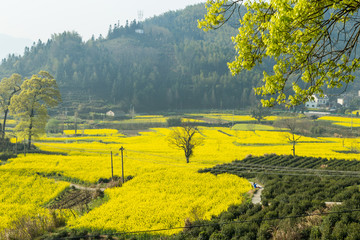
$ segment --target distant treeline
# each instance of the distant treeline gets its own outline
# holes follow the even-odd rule
[[[191,6],[181,11],[172,11],[142,22],[135,21],[110,25],[107,36],[93,37],[85,42],[77,32],[66,32],[59,34],[55,34],[46,42],[39,41],[30,47],[25,48],[23,56],[11,55],[2,61],[0,68],[0,78],[7,77],[14,73],[18,73],[24,76],[30,76],[40,70],[46,70],[56,78],[64,100],[74,105],[85,101],[84,96],[88,99],[101,99],[107,104],[115,105],[125,111],[133,107],[137,111],[147,111],[177,109],[224,108],[245,108],[256,104],[256,98],[253,93],[252,88],[257,85],[261,78],[264,68],[272,67],[269,62],[251,72],[244,72],[237,76],[232,76],[227,67],[227,62],[233,60],[236,54],[229,36],[236,34],[238,24],[235,19],[224,27],[215,31],[205,32],[197,28],[197,19],[204,17],[205,9],[203,4]]]

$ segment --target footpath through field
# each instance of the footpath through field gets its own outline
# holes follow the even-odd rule
[[[261,203],[261,195],[264,188],[262,188],[264,187],[257,184],[257,190],[254,194],[252,198],[252,203],[255,204]],[[253,181],[252,183],[251,181],[252,186],[254,185]]]
[[[76,184],[70,183],[70,187],[74,187],[75,189],[84,190],[90,191],[94,191],[98,190],[105,191],[106,188],[96,188],[86,187]]]

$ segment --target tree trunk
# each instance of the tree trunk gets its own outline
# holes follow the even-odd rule
[[[28,143],[28,149],[30,149],[31,145],[31,134],[29,134]]]
[[[292,150],[293,152],[293,156],[295,156],[295,142],[293,142],[293,146]]]
[[[189,163],[189,158],[190,157],[186,156],[186,163]]]
[[[31,145],[32,132],[33,124],[33,117],[32,119],[33,115],[33,109],[31,112],[30,122],[29,129],[28,144],[28,149],[30,149]]]
[[[1,135],[2,140],[4,140],[5,134],[5,129],[6,123],[8,112],[10,110],[6,109],[4,112],[4,117],[2,129],[2,134],[1,132],[2,137]]]

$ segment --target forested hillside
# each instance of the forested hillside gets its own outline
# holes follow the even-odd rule
[[[263,69],[258,68],[251,72],[245,72],[235,77],[231,75],[227,67],[227,62],[234,58],[235,51],[229,37],[237,31],[237,24],[235,20],[215,31],[205,32],[197,28],[197,19],[204,17],[205,9],[203,4],[199,4],[180,11],[172,11],[156,17],[140,22],[133,21],[123,24],[117,23],[109,27],[108,35],[84,41],[76,32],[66,32],[59,34],[55,34],[46,42],[39,41],[26,49],[22,57],[13,55],[3,60],[0,66],[0,78],[7,77],[15,72],[27,77],[42,70],[47,71],[53,75],[57,81],[66,104],[71,103],[75,108],[78,103],[99,99],[106,103],[126,111],[130,108],[134,107],[136,111],[146,111],[180,109],[213,108],[242,108],[255,104],[255,99],[251,88],[259,82]]]

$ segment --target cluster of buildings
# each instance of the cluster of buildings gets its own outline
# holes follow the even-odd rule
[[[335,110],[341,108],[350,108],[352,103],[354,103],[354,101],[357,97],[360,101],[360,91],[358,91],[358,94],[349,94],[351,93],[344,94],[330,98],[328,97],[330,96],[325,95],[321,97],[317,94],[313,95],[313,99],[305,103],[305,107],[309,109],[320,109]]]

